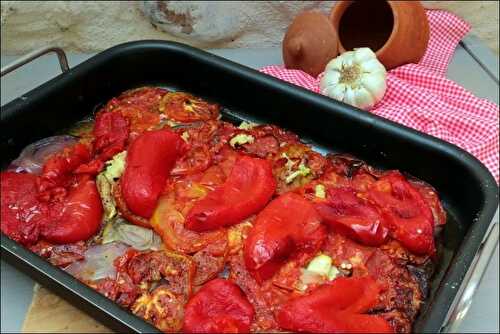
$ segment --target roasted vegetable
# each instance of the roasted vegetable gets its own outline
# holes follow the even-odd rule
[[[138,250],[158,250],[162,248],[161,238],[153,230],[135,225],[127,224],[120,219],[116,219],[108,223],[104,229],[102,237],[102,243],[105,244],[113,242],[122,242]]]

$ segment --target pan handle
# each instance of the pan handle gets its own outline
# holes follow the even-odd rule
[[[26,64],[46,54],[53,52],[57,54],[62,73],[69,71],[69,67],[67,59],[65,52],[61,48],[57,47],[45,47],[33,51],[17,59],[13,62],[1,68],[0,77],[4,76],[5,74],[9,73]]]
[[[481,281],[482,277],[497,246],[499,238],[499,222],[493,222],[489,232],[477,252],[470,268],[466,275],[462,288],[457,297],[458,301],[454,305],[450,311],[446,324],[442,327],[441,332],[450,333],[457,333],[461,324],[471,305],[473,297]]]

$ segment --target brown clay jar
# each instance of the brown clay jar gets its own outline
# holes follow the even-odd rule
[[[286,68],[297,69],[302,70],[315,77],[323,71],[327,63],[338,55],[338,46],[337,35],[328,17],[322,13],[311,11],[307,11],[300,14],[296,17],[288,28],[283,41],[282,46],[283,57]]]
[[[388,70],[404,64],[418,62],[425,53],[429,38],[429,25],[425,10],[419,1],[393,1],[371,0],[369,1],[339,1],[332,9],[330,16],[331,21],[338,34],[340,53],[360,47],[368,47],[375,52],[379,60]]]

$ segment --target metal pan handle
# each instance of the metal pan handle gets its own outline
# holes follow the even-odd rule
[[[1,68],[0,77],[1,77],[34,60],[46,54],[53,52],[58,56],[58,58],[61,70],[63,73],[69,71],[69,67],[67,59],[65,52],[61,48],[57,47],[45,47],[33,51],[17,59],[13,62]]]
[[[464,280],[463,287],[457,296],[458,300],[450,311],[448,319],[445,325],[442,327],[441,332],[450,333],[454,333],[458,332],[460,326],[471,305],[473,297],[479,285],[483,275],[494,252],[498,243],[499,237],[499,225],[497,222],[493,222],[488,234],[481,245],[467,274]]]

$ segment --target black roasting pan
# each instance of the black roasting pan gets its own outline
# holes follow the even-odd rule
[[[0,155],[3,169],[26,145],[44,137],[53,135],[89,115],[102,103],[125,90],[144,85],[154,85],[190,92],[222,105],[224,118],[235,121],[244,120],[272,123],[292,130],[323,152],[328,151],[350,153],[378,167],[400,170],[432,184],[440,194],[449,218],[441,236],[440,263],[431,284],[431,293],[414,325],[415,332],[436,332],[440,331],[459,288],[481,245],[498,205],[498,186],[488,170],[470,154],[453,145],[368,113],[260,73],[254,70],[200,50],[182,44],[160,41],[138,41],[124,44],[108,49],[7,104],[1,108]],[[1,234],[2,257],[12,264],[110,327],[120,331],[155,332],[154,328],[65,273]]]

